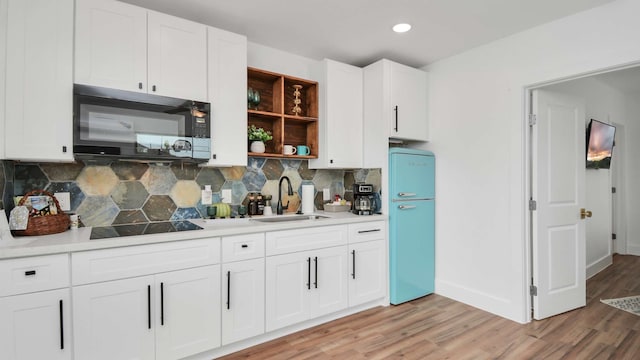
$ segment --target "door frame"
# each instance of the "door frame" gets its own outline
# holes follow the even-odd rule
[[[633,62],[615,65],[586,72],[569,74],[565,76],[549,80],[524,85],[522,89],[523,102],[521,122],[522,126],[522,131],[524,163],[524,173],[523,196],[522,201],[524,218],[526,243],[524,248],[525,250],[525,276],[523,290],[524,299],[526,299],[526,322],[531,322],[533,319],[533,299],[529,292],[530,287],[533,283],[533,242],[532,213],[529,209],[529,201],[532,197],[532,193],[534,179],[533,168],[533,157],[532,148],[534,139],[533,134],[529,125],[529,114],[532,113],[532,91],[549,86],[601,74],[637,67],[640,67],[640,60]]]

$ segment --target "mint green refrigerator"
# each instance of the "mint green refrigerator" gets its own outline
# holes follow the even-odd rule
[[[430,294],[434,292],[435,272],[435,158],[432,152],[412,149],[398,148],[392,148],[389,152],[389,201],[390,300],[391,304],[400,304]]]

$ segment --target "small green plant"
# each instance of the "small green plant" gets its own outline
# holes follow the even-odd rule
[[[273,137],[269,131],[266,131],[262,128],[258,128],[254,125],[250,125],[249,127],[248,125],[248,139],[251,141],[260,141],[265,142],[273,139]]]

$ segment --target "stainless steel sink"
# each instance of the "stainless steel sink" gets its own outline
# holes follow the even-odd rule
[[[284,215],[282,216],[278,216],[259,218],[252,218],[251,220],[253,221],[269,223],[286,222],[294,221],[313,220],[318,220],[331,218],[329,216],[319,215]]]

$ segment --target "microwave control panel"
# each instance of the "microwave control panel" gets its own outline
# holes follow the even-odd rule
[[[193,119],[193,132],[192,136],[198,138],[209,138],[210,136],[210,129],[208,119],[204,117],[199,117],[195,116]]]

